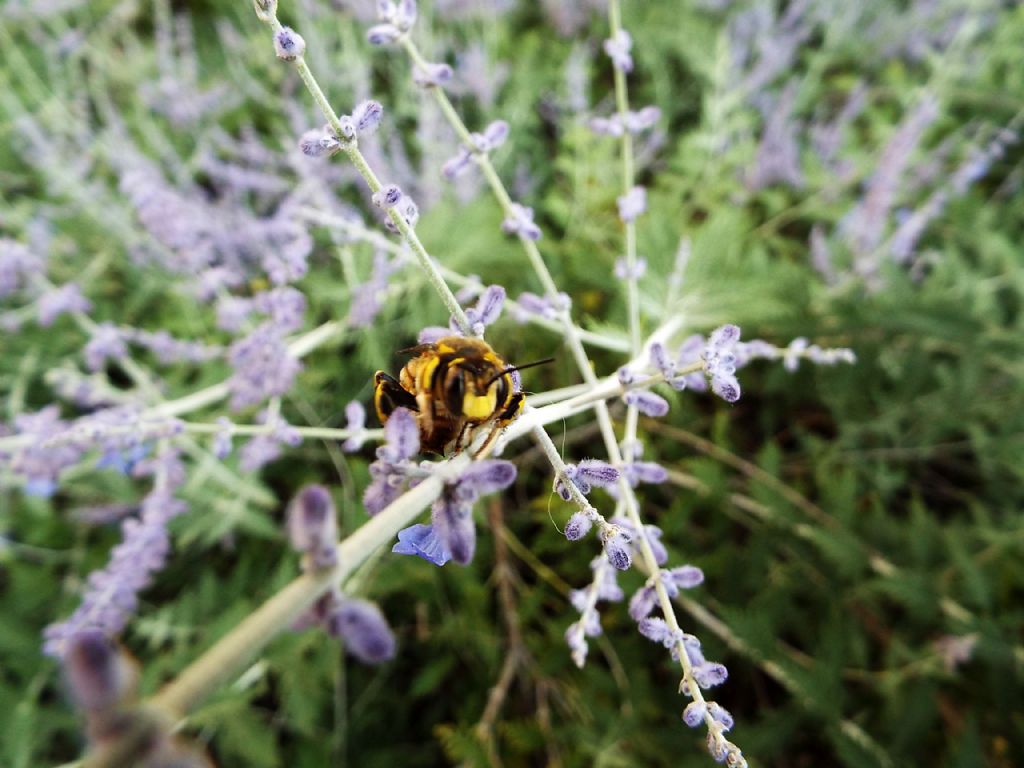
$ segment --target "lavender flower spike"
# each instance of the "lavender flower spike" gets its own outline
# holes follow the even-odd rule
[[[40,326],[49,327],[62,314],[80,312],[88,312],[92,307],[91,302],[83,296],[79,287],[73,283],[68,283],[43,294],[37,302],[37,318]]]
[[[150,584],[154,575],[162,569],[170,550],[170,543],[167,526],[170,520],[184,512],[187,505],[172,495],[175,486],[184,480],[184,471],[175,454],[163,454],[139,470],[156,468],[157,480],[153,489],[143,501],[139,517],[126,520],[122,525],[123,541],[114,548],[109,562],[104,568],[89,575],[82,604],[65,622],[48,626],[44,633],[44,653],[60,658],[67,652],[71,639],[84,629],[96,628],[110,635],[119,633],[136,609],[139,593]]]

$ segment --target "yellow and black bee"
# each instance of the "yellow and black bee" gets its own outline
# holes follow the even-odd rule
[[[409,349],[415,356],[403,367],[398,380],[382,371],[375,374],[374,404],[381,423],[385,423],[396,408],[406,408],[417,413],[422,450],[445,455],[461,450],[476,428],[490,423],[492,429],[480,451],[484,450],[503,428],[513,421],[524,407],[525,394],[516,391],[512,372],[528,366],[509,366],[484,340],[455,336],[450,336]]]

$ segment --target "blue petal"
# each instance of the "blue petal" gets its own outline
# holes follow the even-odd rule
[[[392,552],[397,554],[416,555],[438,566],[442,566],[451,559],[451,554],[445,545],[435,534],[431,525],[416,524],[398,532],[398,543],[394,545]]]
[[[100,469],[110,468],[129,476],[136,464],[149,454],[149,446],[145,444],[137,444],[129,448],[122,450],[112,449],[105,452],[97,462],[96,467]]]
[[[31,478],[26,481],[23,490],[26,495],[47,498],[52,497],[56,491],[58,486],[54,480],[46,478]]]

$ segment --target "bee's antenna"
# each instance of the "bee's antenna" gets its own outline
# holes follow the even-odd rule
[[[488,386],[505,374],[530,368],[549,363],[554,361],[555,357],[549,357],[537,361],[521,365],[511,366],[500,371],[491,378],[487,383]]]

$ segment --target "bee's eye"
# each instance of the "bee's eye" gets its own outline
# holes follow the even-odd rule
[[[453,415],[461,415],[463,407],[463,402],[465,391],[465,386],[464,373],[457,369],[452,371],[446,386],[446,390],[445,394],[447,407]]]
[[[497,380],[496,397],[496,401],[498,405],[503,405],[506,401],[509,394],[508,390],[507,377],[503,375]]]

